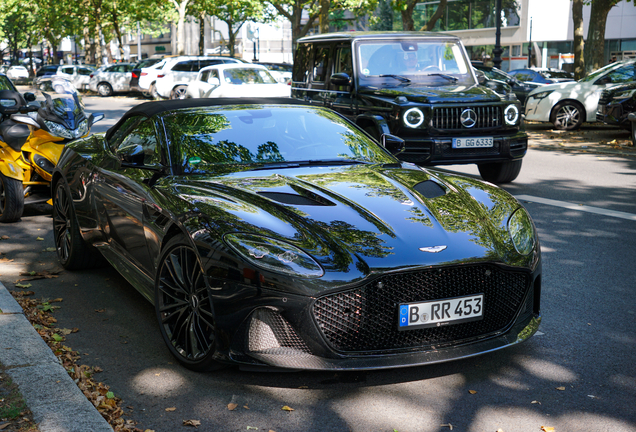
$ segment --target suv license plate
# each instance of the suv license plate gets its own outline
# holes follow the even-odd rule
[[[484,148],[493,147],[493,137],[478,137],[476,138],[453,138],[452,145],[453,148],[463,149],[464,148]]]
[[[417,303],[399,304],[399,318],[398,327],[399,331],[430,327],[437,327],[452,324],[457,324],[472,321],[481,320],[483,317],[483,294],[477,294],[475,295]]]

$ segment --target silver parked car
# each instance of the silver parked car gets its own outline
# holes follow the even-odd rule
[[[128,63],[119,63],[113,65],[103,66],[90,75],[89,88],[92,91],[99,93],[99,95],[104,97],[109,96],[116,92],[126,92],[130,91],[130,83],[134,64]]]

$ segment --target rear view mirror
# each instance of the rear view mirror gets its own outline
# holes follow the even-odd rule
[[[340,73],[332,74],[330,80],[333,85],[340,86],[347,86],[351,85],[351,79],[349,75],[346,73],[342,72]]]
[[[33,93],[29,92],[25,92],[24,95],[24,99],[28,102],[32,102],[36,100],[36,95]]]

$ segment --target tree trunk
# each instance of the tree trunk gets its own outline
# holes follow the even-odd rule
[[[121,30],[118,21],[118,16],[117,12],[116,7],[113,7],[112,14],[111,14],[113,22],[112,22],[118,44],[119,54],[120,52],[120,58],[123,59],[124,57],[123,41],[122,40]]]
[[[205,20],[206,16],[205,12],[201,12],[199,20],[199,55],[203,56],[205,51]]]
[[[444,13],[446,9],[447,0],[441,0],[437,7],[436,11],[427,23],[419,31],[432,31],[435,25],[438,20]]]
[[[610,10],[619,0],[592,0],[590,19],[586,44],[585,49],[585,66],[588,72],[591,72],[598,69],[604,65],[604,40],[607,16]]]
[[[572,11],[573,15],[574,31],[574,40],[573,44],[574,52],[574,79],[578,81],[586,75],[585,70],[584,48],[585,44],[583,36],[584,31],[583,14],[583,4],[584,0],[573,0],[573,7]]]
[[[401,14],[403,23],[403,31],[414,31],[414,27],[413,12],[416,6],[417,0],[410,0],[406,2],[406,9],[401,10]]]
[[[319,30],[321,34],[329,32],[329,10],[331,2],[330,0],[320,0],[320,6],[321,4],[319,15]]]
[[[176,8],[178,12],[179,16],[177,26],[177,39],[176,43],[177,47],[177,55],[185,55],[185,21],[187,9],[188,4],[190,0],[182,0],[179,4],[176,0],[172,0],[173,4]]]

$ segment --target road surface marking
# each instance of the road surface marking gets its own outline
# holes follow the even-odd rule
[[[515,197],[521,201],[525,201],[537,203],[569,209],[613,217],[636,221],[636,214],[633,214],[625,212],[611,210],[590,206],[576,204],[563,201],[549,199],[525,195],[519,195]]]

